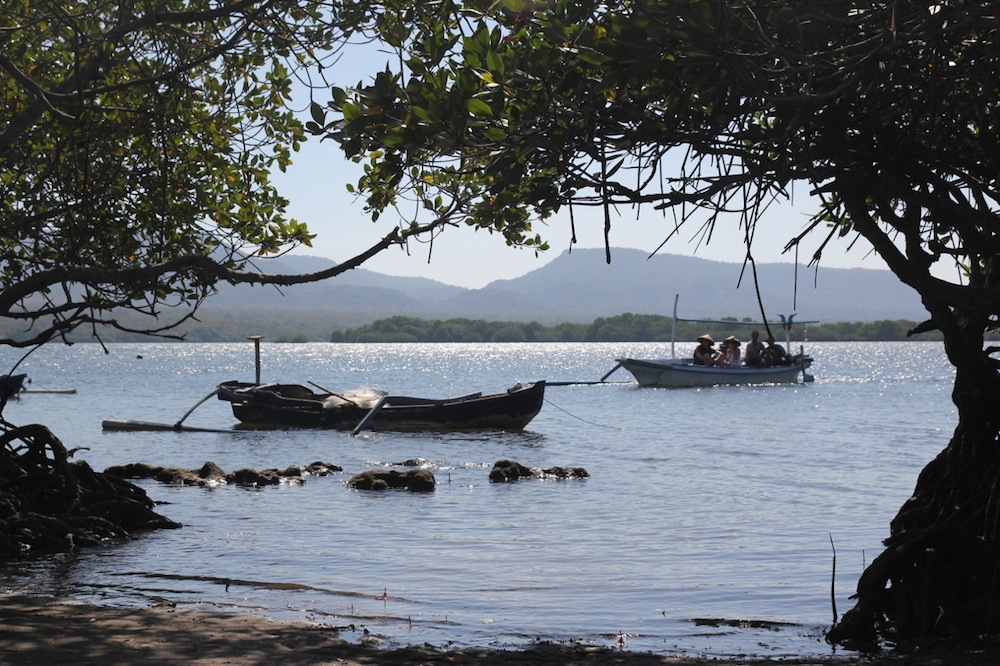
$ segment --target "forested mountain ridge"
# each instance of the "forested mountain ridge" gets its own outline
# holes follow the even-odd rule
[[[759,317],[753,282],[748,270],[742,277],[743,265],[668,254],[649,257],[642,250],[614,248],[610,266],[603,261],[604,250],[580,249],[564,252],[549,263],[518,278],[493,282],[480,289],[466,289],[423,278],[394,277],[359,269],[322,283],[281,288],[223,286],[201,312],[207,319],[226,311],[232,317],[241,312],[252,319],[272,308],[281,310],[283,320],[301,309],[312,318],[328,314],[330,330],[361,325],[396,314],[430,319],[467,318],[544,323],[583,322],[623,313],[671,315],[675,293],[680,296],[678,316],[686,318]],[[769,317],[799,311],[799,318],[826,321],[922,320],[926,315],[915,293],[886,270],[821,268],[818,272],[798,266],[797,303],[792,303],[796,290],[796,267],[792,264],[757,264],[761,294]],[[310,272],[334,265],[333,261],[314,257],[287,256],[261,265],[267,272]]]

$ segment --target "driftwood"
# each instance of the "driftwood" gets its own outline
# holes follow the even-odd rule
[[[10,429],[0,435],[0,560],[71,550],[78,546],[92,545],[114,539],[126,538],[143,531],[180,527],[179,523],[170,520],[153,511],[154,503],[142,489],[126,481],[93,470],[86,462],[69,460],[71,454],[47,427],[35,424]]]

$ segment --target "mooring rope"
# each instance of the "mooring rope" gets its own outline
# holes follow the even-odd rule
[[[571,413],[567,410],[553,403],[545,396],[544,402],[561,411],[571,417],[589,425],[615,430],[621,431],[622,428],[607,425],[588,421]]]

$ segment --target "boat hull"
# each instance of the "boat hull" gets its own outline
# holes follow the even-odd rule
[[[763,368],[739,368],[733,369],[699,365],[684,361],[624,359],[618,359],[618,363],[632,374],[641,386],[674,388],[703,387],[722,385],[752,385],[808,381],[801,364]],[[811,363],[811,359],[807,357],[804,362],[807,369]]]
[[[26,374],[19,374],[15,375],[0,375],[0,400],[5,401],[22,391],[24,382],[27,376]]]
[[[505,393],[486,395],[477,394],[445,399],[430,399],[399,396],[386,396],[377,408],[342,403],[332,409],[325,400],[330,396],[316,393],[300,385],[281,384],[257,386],[239,382],[228,382],[218,385],[218,399],[231,403],[233,414],[243,425],[253,427],[329,428],[351,430],[367,419],[364,427],[371,430],[426,431],[483,430],[521,430],[538,414],[544,398],[545,381],[531,384],[514,386]]]
[[[16,375],[0,375],[0,412],[1,414],[10,399],[17,396],[23,389],[23,385],[26,378],[26,374],[20,374]]]

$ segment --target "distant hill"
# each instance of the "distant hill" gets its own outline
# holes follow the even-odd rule
[[[675,294],[679,296],[679,316],[688,318],[759,317],[759,312],[752,274],[748,268],[740,280],[744,265],[669,254],[649,257],[643,250],[613,249],[611,265],[605,263],[603,249],[579,249],[564,253],[545,266],[518,278],[493,282],[482,289],[460,292],[449,300],[450,309],[485,316],[503,315],[502,319],[560,321],[589,321],[596,317],[629,312],[640,314],[671,314]],[[799,265],[797,299],[794,264],[757,264],[761,296],[768,315],[798,311],[807,318],[828,321],[870,321],[884,319],[924,320],[926,314],[915,292],[887,270],[822,268],[818,273]],[[527,318],[516,313],[539,313]]]
[[[624,313],[671,315],[675,293],[680,295],[678,315],[685,318],[760,317],[751,271],[741,277],[742,265],[669,254],[648,258],[644,251],[613,248],[611,265],[605,263],[603,249],[576,249],[562,254],[546,265],[518,278],[496,281],[480,289],[466,289],[423,278],[392,277],[360,268],[322,283],[284,287],[223,286],[200,313],[205,327],[236,320],[258,333],[279,317],[284,331],[299,331],[307,339],[325,339],[333,329],[359,326],[394,314],[430,319],[465,318],[544,323],[583,322]],[[907,319],[918,322],[926,317],[917,295],[887,270],[822,268],[818,273],[799,265],[796,302],[793,306],[796,267],[792,264],[758,264],[757,271],[763,301],[769,317],[799,312],[798,320],[813,319],[825,322]],[[261,264],[267,272],[306,273],[336,265],[330,259],[288,256]]]

